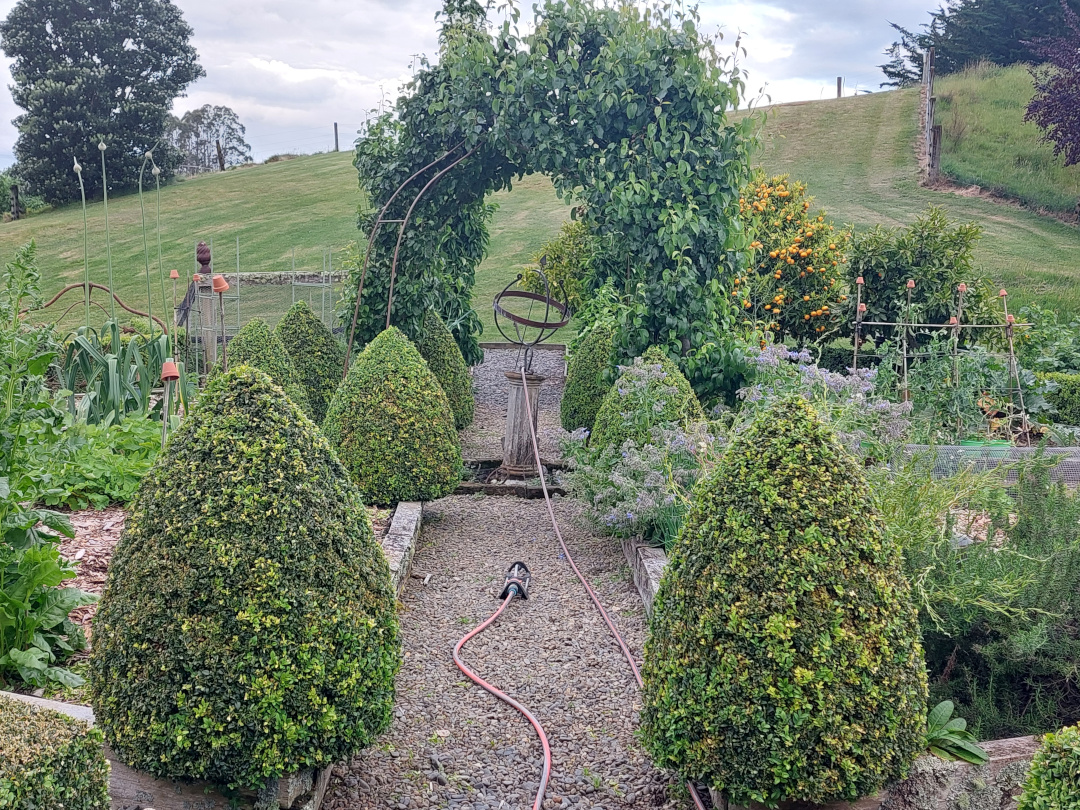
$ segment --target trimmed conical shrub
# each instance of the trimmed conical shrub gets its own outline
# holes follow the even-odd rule
[[[610,367],[613,348],[614,332],[609,326],[598,326],[590,331],[578,345],[570,359],[564,392],[560,407],[561,424],[564,429],[571,432],[581,428],[592,430],[603,399],[611,388],[611,384],[605,380],[605,375]]]
[[[717,469],[701,482],[658,591],[645,652],[643,738],[656,763],[713,786],[734,803],[797,801],[824,803],[872,794],[904,773],[923,747],[926,728],[926,675],[915,612],[902,570],[900,549],[885,537],[861,469],[803,399],[787,399],[768,409],[728,448]]]
[[[313,312],[306,301],[297,301],[287,312],[275,328],[274,333],[281,341],[296,371],[296,379],[304,388],[313,420],[321,424],[334,393],[341,381],[344,367],[345,347]]]
[[[425,316],[420,337],[415,345],[438,380],[447,396],[454,419],[455,426],[459,431],[473,422],[475,405],[471,378],[459,347],[440,316],[433,310],[429,309]]]
[[[247,365],[265,372],[309,417],[312,412],[306,392],[300,382],[294,365],[280,339],[261,318],[255,318],[250,321],[228,341],[226,353],[229,368]]]
[[[162,777],[192,777],[234,787],[258,787],[270,778],[343,760],[370,743],[389,724],[400,655],[394,596],[385,557],[374,540],[368,515],[347,473],[320,432],[264,373],[242,366],[214,378],[200,397],[196,413],[179,427],[139,489],[114,556],[95,621],[89,680],[96,719],[112,749],[129,765]]]
[[[1075,725],[1043,736],[1027,774],[1016,810],[1075,810],[1080,804],[1080,725]]]
[[[402,501],[429,501],[452,493],[460,480],[461,454],[447,396],[414,345],[394,326],[379,334],[361,353],[333,398],[322,429],[353,476],[365,502],[383,506]]]
[[[665,423],[681,423],[704,420],[704,412],[689,382],[674,362],[658,347],[651,347],[630,366],[623,366],[616,382],[604,397],[596,416],[589,443],[595,448],[620,447],[629,439],[641,444],[649,440],[651,427]]]

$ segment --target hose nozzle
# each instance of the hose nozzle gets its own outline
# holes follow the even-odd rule
[[[529,586],[531,583],[531,574],[528,568],[524,563],[519,561],[514,563],[508,570],[504,586],[499,598],[505,599],[513,594],[523,599],[527,599]]]

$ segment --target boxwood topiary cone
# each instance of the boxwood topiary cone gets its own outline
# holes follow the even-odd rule
[[[297,301],[287,312],[274,329],[274,333],[280,340],[293,364],[296,374],[296,379],[303,387],[309,403],[313,420],[321,424],[334,393],[341,382],[344,367],[345,347],[313,312],[306,301]]]
[[[661,348],[653,346],[632,367],[624,368],[616,382],[604,397],[596,416],[589,443],[595,448],[619,447],[630,438],[640,445],[648,440],[651,427],[663,423],[679,423],[704,420],[704,412],[689,382],[678,367]],[[663,408],[657,413],[636,414],[628,420],[623,414],[628,410],[624,400],[631,389],[639,384],[647,385],[650,399],[661,402]]]
[[[89,680],[96,719],[112,749],[129,765],[162,777],[192,777],[231,787],[259,787],[268,779],[350,758],[388,726],[400,657],[395,605],[386,559],[374,540],[370,522],[356,490],[325,438],[264,373],[240,366],[211,380],[199,399],[197,414],[182,423],[141,485],[114,556],[95,622]]]
[[[428,309],[416,347],[438,380],[447,396],[454,419],[455,426],[459,431],[473,422],[475,403],[470,375],[459,347],[440,316],[434,310]]]
[[[226,352],[229,368],[247,365],[265,372],[307,415],[312,416],[310,403],[290,357],[279,337],[272,332],[264,320],[255,317],[243,327],[228,341]]]
[[[446,394],[414,345],[397,329],[392,326],[376,337],[361,353],[332,400],[322,429],[355,480],[365,502],[385,506],[401,501],[437,499],[453,492],[460,478],[461,452]]]
[[[797,801],[824,803],[872,794],[904,773],[923,747],[926,728],[926,675],[915,612],[902,570],[900,549],[885,538],[861,470],[803,399],[785,399],[762,414],[727,450],[717,469],[702,481],[659,588],[645,651],[643,738],[656,763],[708,784],[735,803]]]
[[[571,432],[581,428],[592,430],[603,399],[612,387],[605,379],[605,374],[610,367],[613,348],[614,332],[609,326],[598,326],[589,332],[579,344],[571,357],[563,396],[560,406],[561,425],[564,429]]]

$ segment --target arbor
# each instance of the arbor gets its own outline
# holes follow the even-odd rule
[[[226,106],[214,106],[208,104],[185,113],[179,118],[169,116],[168,141],[182,156],[179,172],[192,173],[222,169],[227,166],[241,165],[252,160],[250,145],[243,139],[247,131],[235,111]],[[219,155],[218,144],[221,150]]]
[[[662,343],[704,395],[716,387],[712,371],[721,365],[717,356],[730,344],[734,316],[721,288],[736,274],[749,241],[739,220],[739,190],[747,181],[758,118],[728,116],[742,102],[743,78],[735,58],[721,55],[714,39],[702,31],[695,11],[680,4],[610,6],[590,0],[548,1],[536,8],[535,30],[520,36],[512,20],[492,35],[487,32],[485,8],[474,0],[447,0],[439,63],[420,70],[393,115],[377,120],[357,145],[356,167],[376,213],[409,178],[414,180],[386,209],[384,222],[410,217],[398,250],[398,227],[385,224],[376,234],[358,311],[356,341],[362,345],[385,327],[393,257],[398,255],[390,322],[415,338],[428,306],[439,310],[470,364],[478,361],[478,320],[471,306],[471,288],[487,239],[488,193],[510,188],[514,179],[530,173],[549,174],[559,195],[577,201],[589,227],[616,258],[595,273],[597,287],[610,278],[628,300],[615,341],[622,359],[637,357],[650,345]],[[355,268],[342,298],[342,316],[351,322],[362,270]],[[363,216],[361,228],[371,229],[377,213]]]
[[[1061,36],[1042,39],[1034,44],[1035,52],[1048,64],[1032,69],[1035,86],[1035,94],[1026,111],[1025,120],[1035,122],[1043,131],[1043,139],[1052,144],[1056,155],[1063,155],[1067,166],[1080,163],[1080,16],[1062,1],[1066,32]]]
[[[194,81],[205,74],[189,41],[192,34],[179,9],[168,0],[115,0],[102,4],[89,0],[20,0],[0,26],[0,47],[13,61],[13,99],[25,112],[13,120],[20,133],[15,148],[19,175],[50,202],[67,202],[80,196],[72,170],[73,158],[82,164],[87,193],[95,196],[102,191],[100,160],[95,144],[103,141],[110,188],[130,188],[137,184],[144,153],[152,149],[163,178],[171,176],[179,163],[179,152],[163,141],[170,105]]]

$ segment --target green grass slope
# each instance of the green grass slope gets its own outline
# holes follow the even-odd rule
[[[914,146],[918,127],[918,91],[907,90],[769,108],[760,162],[769,173],[788,173],[808,183],[810,192],[835,220],[864,228],[879,223],[890,226],[906,225],[931,205],[943,206],[952,218],[979,223],[985,230],[975,258],[997,283],[1009,289],[1013,308],[1033,300],[1065,311],[1080,312],[1080,278],[1075,257],[1080,254],[1080,229],[1032,212],[978,198],[921,188]]]
[[[349,241],[357,240],[356,211],[362,202],[350,151],[310,156],[186,179],[162,188],[160,205],[162,250],[165,271],[175,267],[181,274],[180,290],[195,269],[194,246],[200,240],[214,243],[214,269],[233,273],[236,268],[236,241],[239,237],[241,271],[277,271],[291,269],[294,247],[297,269],[322,270],[324,250],[341,251]],[[33,239],[37,242],[44,294],[50,296],[65,285],[83,280],[83,222],[81,205],[73,205],[16,222],[0,224],[0,261],[11,257],[17,247]],[[133,194],[111,198],[108,207],[114,281],[118,295],[136,309],[146,310],[146,279],[139,197]],[[91,281],[107,283],[104,208],[100,201],[87,206]],[[144,195],[151,266],[151,294],[155,313],[163,312],[157,272],[157,248],[154,224],[156,198],[152,190]],[[166,279],[166,297],[171,307],[172,287]],[[95,293],[95,299],[107,306],[103,293]],[[258,309],[257,295],[249,303]],[[71,304],[80,294],[69,293]]]
[[[983,62],[962,72],[939,78],[936,83],[936,123],[943,127],[942,170],[947,176],[962,184],[976,185],[993,192],[1048,211],[1072,214],[1080,196],[1080,166],[1064,167],[1064,158],[1054,155],[1052,146],[1040,140],[1041,130],[1034,124],[1023,120],[1034,91],[1032,78],[1027,67],[1020,65],[1004,68]]]

